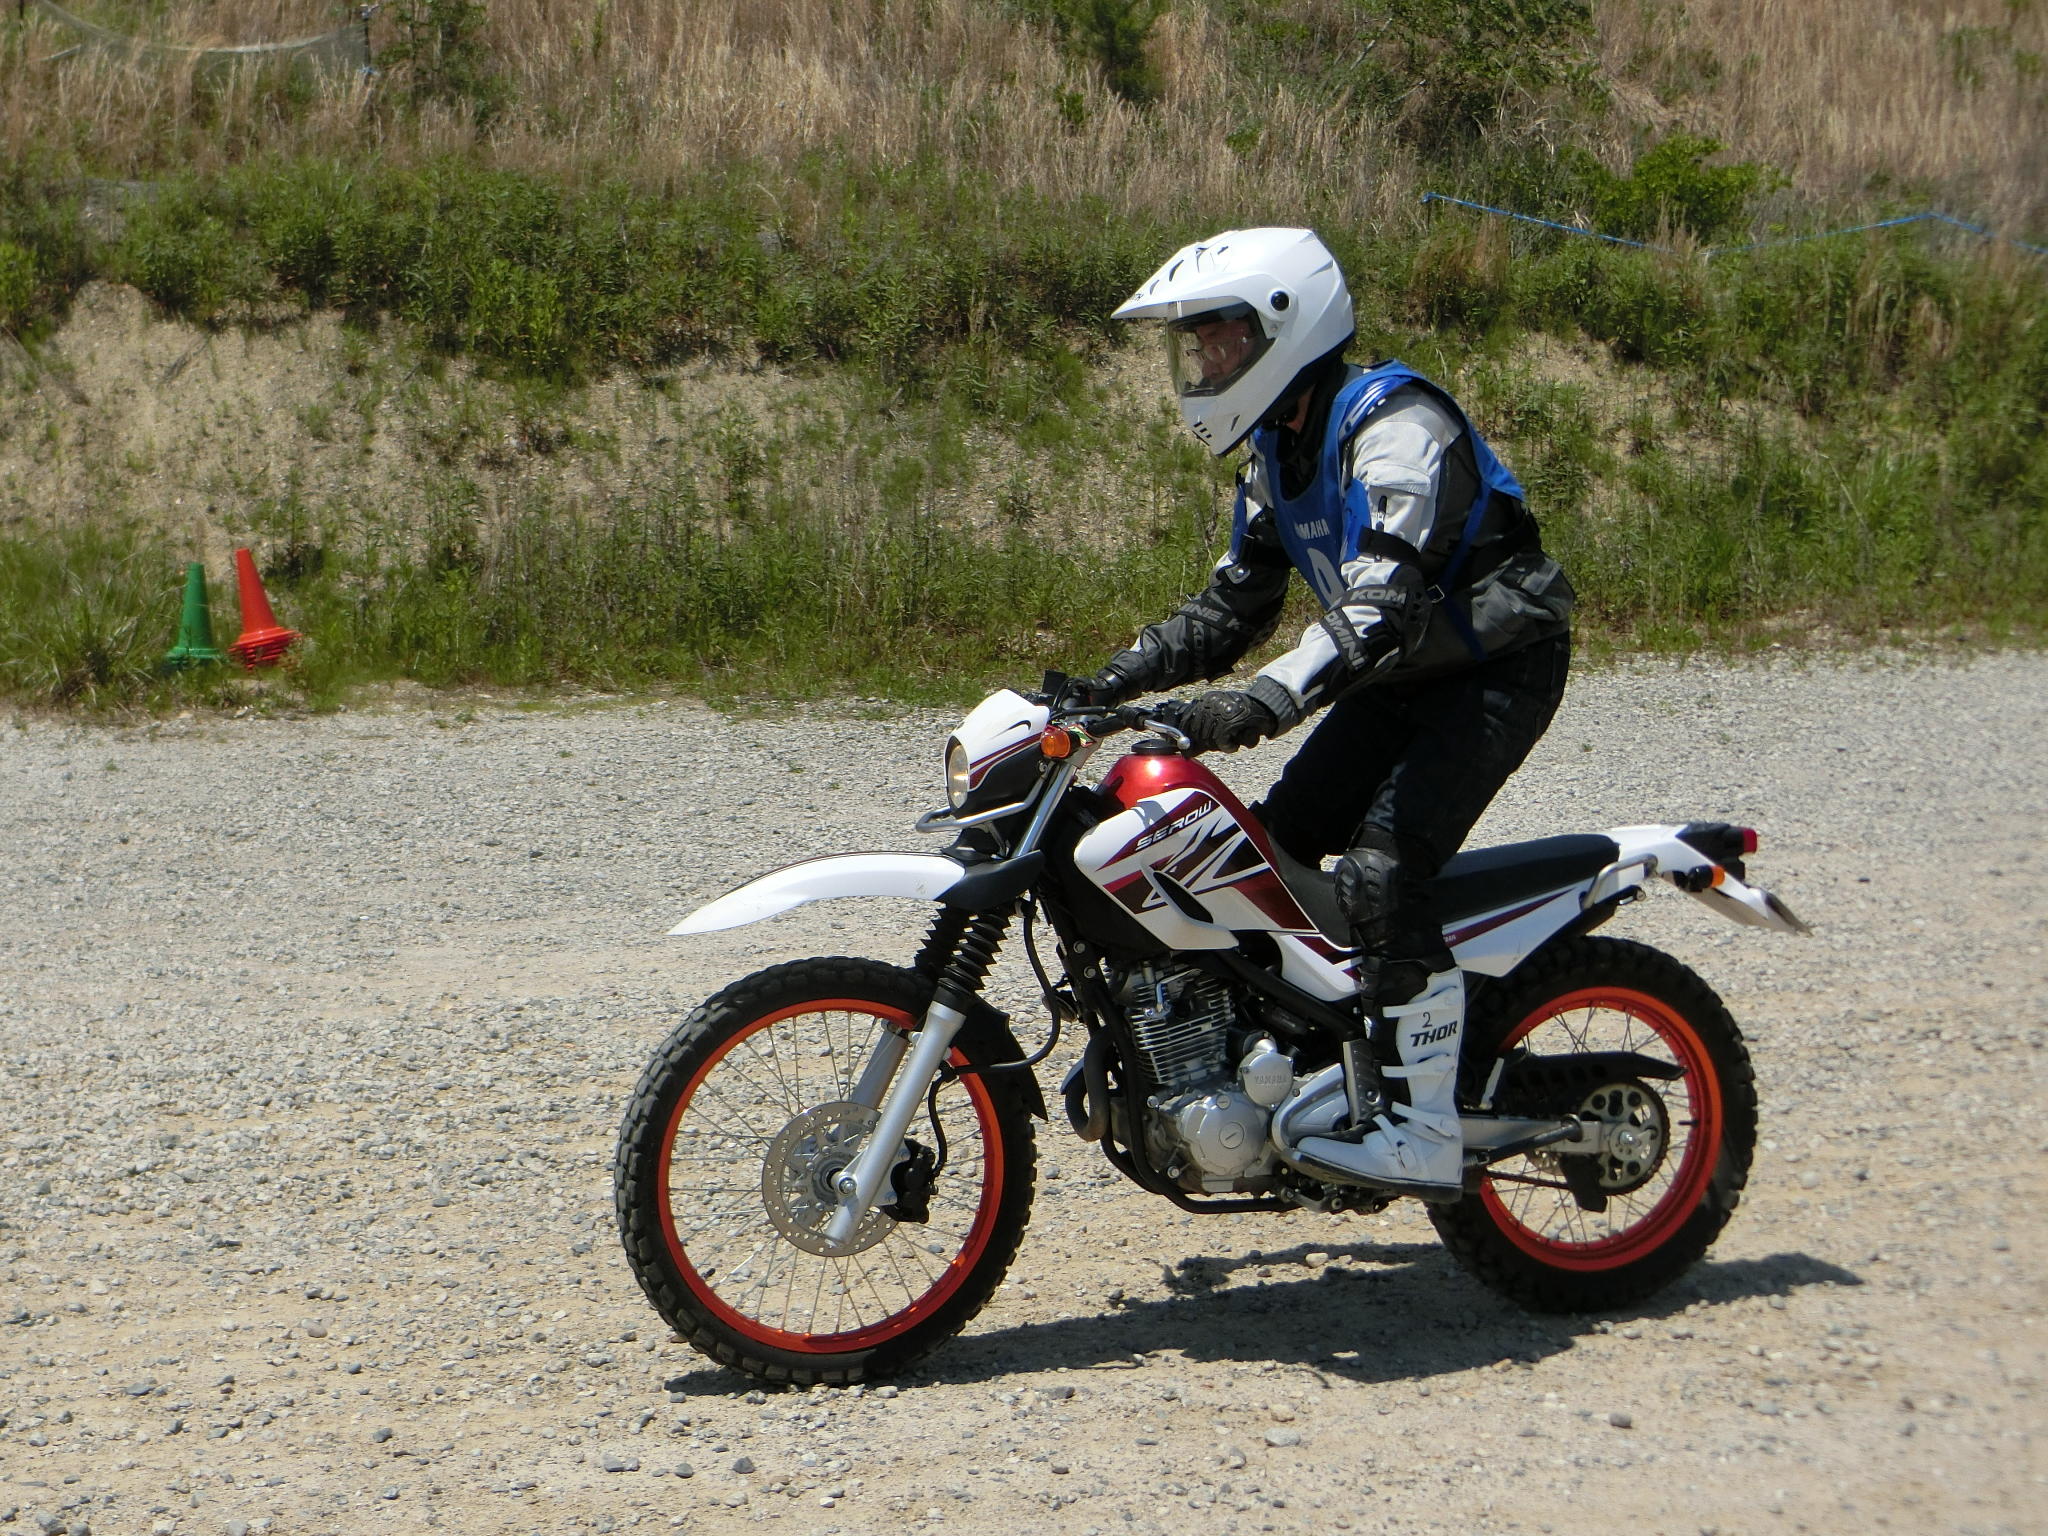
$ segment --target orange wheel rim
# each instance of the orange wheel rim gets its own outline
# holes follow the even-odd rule
[[[1480,1188],[1481,1203],[1498,1228],[1520,1251],[1553,1268],[1582,1272],[1613,1270],[1641,1259],[1671,1239],[1691,1219],[1711,1183],[1720,1153],[1725,1114],[1719,1085],[1705,1041],[1680,1011],[1645,993],[1624,987],[1584,988],[1549,1001],[1523,1019],[1502,1044],[1503,1051],[1544,1029],[1557,1029],[1581,1048],[1644,1050],[1654,1042],[1680,1067],[1682,1076],[1658,1087],[1683,1100],[1668,1106],[1672,1135],[1657,1173],[1641,1190],[1619,1197],[1621,1221],[1613,1219],[1618,1197],[1610,1197],[1608,1217],[1592,1219],[1560,1185],[1489,1173]],[[1594,1034],[1619,1036],[1619,1043],[1592,1045]]]
[[[815,1321],[829,1308],[834,1320],[825,1330],[789,1328],[743,1309],[734,1298],[747,1293],[714,1283],[732,1268],[722,1261],[699,1267],[677,1223],[678,1198],[704,1194],[702,1185],[677,1185],[677,1143],[684,1119],[716,1069],[733,1061],[735,1052],[778,1024],[812,1015],[843,1014],[874,1029],[886,1025],[909,1031],[917,1021],[906,1011],[859,999],[828,999],[802,1003],[763,1015],[729,1040],[691,1076],[668,1116],[662,1134],[656,1190],[662,1237],[677,1273],[699,1302],[725,1325],[763,1345],[799,1353],[840,1354],[868,1348],[898,1337],[934,1314],[959,1291],[993,1240],[1006,1163],[992,1096],[979,1073],[961,1077],[975,1135],[956,1139],[948,1164],[958,1167],[964,1139],[978,1140],[980,1188],[970,1212],[964,1212],[942,1261],[902,1234],[956,1229],[899,1225],[870,1251],[884,1256],[872,1266],[856,1266],[866,1253],[803,1264],[787,1240],[771,1238],[772,1226],[760,1205],[758,1157],[751,1164],[752,1178],[736,1175],[720,1193],[734,1202],[730,1215],[757,1220],[764,1249],[780,1240],[790,1255],[790,1276],[781,1289],[783,1323],[802,1311]],[[763,1140],[761,1124],[748,1119],[749,1135],[728,1140]],[[966,1064],[956,1049],[951,1064]],[[749,1290],[767,1290],[750,1281]]]

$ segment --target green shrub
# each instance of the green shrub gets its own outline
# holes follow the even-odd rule
[[[1388,0],[1380,26],[1384,33],[1370,72],[1382,109],[1393,111],[1411,139],[1424,149],[1439,151],[1472,142],[1504,123],[1508,104],[1563,87],[1589,85],[1592,78],[1592,12],[1587,0]],[[1360,18],[1361,43],[1370,40],[1369,24]]]
[[[1414,318],[1429,326],[1484,330],[1507,314],[1511,305],[1511,263],[1508,237],[1499,225],[1489,222],[1444,226],[1414,245],[1406,270],[1405,307]]]
[[[183,568],[156,539],[127,527],[105,528],[85,524],[32,536],[0,535],[0,692],[46,704],[90,706],[133,699],[150,688],[159,656],[169,648],[176,633]]]
[[[76,193],[51,184],[46,171],[29,163],[0,168],[0,326],[24,338],[35,334],[61,311],[71,291],[94,274],[94,257],[80,217]]]
[[[1617,357],[1624,360],[1670,366],[1698,362],[1706,353],[1711,315],[1707,277],[1695,262],[1642,252],[1609,249],[1596,255],[1598,278],[1584,295],[1579,318],[1588,333],[1611,344]]]
[[[389,9],[395,34],[383,47],[378,65],[401,81],[413,99],[456,102],[468,107],[480,125],[487,125],[507,106],[511,86],[496,69],[481,36],[487,10],[481,0],[394,0]]]
[[[1637,155],[1626,175],[1617,176],[1583,147],[1508,144],[1469,163],[1466,186],[1476,199],[1520,212],[1577,224],[1605,234],[1648,244],[1680,231],[1706,244],[1740,239],[1758,197],[1785,184],[1783,174],[1754,161],[1714,167],[1704,163],[1723,148],[1715,139],[1677,131]]]
[[[24,329],[37,310],[40,290],[39,277],[33,253],[9,240],[0,239],[0,330],[15,332]]]
[[[1627,176],[1616,178],[1588,158],[1583,163],[1594,226],[1605,232],[1648,241],[1669,229],[1682,230],[1707,243],[1739,236],[1757,193],[1782,184],[1783,177],[1754,162],[1708,167],[1703,161],[1723,149],[1719,140],[1677,131],[1639,155]]]
[[[129,282],[166,309],[202,322],[210,320],[228,303],[257,297],[263,286],[258,252],[223,199],[194,185],[171,185],[133,211],[112,263],[114,274]]]
[[[448,158],[417,168],[336,165],[312,160],[252,164],[211,180],[170,183],[132,219],[109,265],[168,308],[205,320],[227,303],[273,293],[411,320],[437,349],[468,352],[510,375],[564,378],[625,364],[654,366],[705,351],[863,362],[891,383],[921,387],[943,369],[944,350],[982,332],[1038,357],[1062,351],[1059,331],[1111,336],[1110,312],[1179,232],[1113,216],[1092,203],[1056,207],[920,165],[883,171],[825,163],[814,169],[822,233],[801,250],[779,235],[766,179],[722,174],[658,195],[614,183],[574,189],[544,178]]]
[[[1158,76],[1145,51],[1150,32],[1170,0],[1012,0],[1011,12],[1050,28],[1074,57],[1099,69],[1106,87],[1123,99],[1141,105],[1156,99],[1160,88]],[[1060,104],[1066,121],[1077,128],[1085,114],[1081,100],[1076,96],[1070,105],[1064,98]]]

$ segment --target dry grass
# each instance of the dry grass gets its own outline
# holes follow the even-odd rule
[[[512,88],[508,107],[481,147],[495,163],[574,176],[603,172],[658,188],[737,161],[790,168],[810,156],[841,154],[883,166],[928,159],[949,170],[972,168],[1058,200],[1095,196],[1117,209],[1239,206],[1265,217],[1318,215],[1356,221],[1410,196],[1412,178],[1398,156],[1361,143],[1339,121],[1284,88],[1253,104],[1262,128],[1257,149],[1232,152],[1213,83],[1231,77],[1223,33],[1204,8],[1185,5],[1163,18],[1152,36],[1166,90],[1142,112],[1119,99],[1047,37],[977,0],[876,0],[860,7],[801,0],[770,6],[733,6],[726,0],[618,0],[601,7],[555,0],[491,0],[486,37]],[[92,55],[38,64],[74,39],[60,27],[39,20],[0,52],[0,154],[63,139],[88,148],[98,170],[140,177],[169,162],[204,168],[238,158],[252,142],[287,152],[373,138],[399,158],[470,145],[479,136],[460,110],[429,111],[403,123],[378,111],[358,82],[327,81],[313,107],[293,120],[277,110],[274,85],[246,72],[234,79],[197,79],[191,66],[130,64]],[[140,25],[133,6],[79,3],[94,20],[167,40],[252,42],[298,36],[335,25],[336,8],[315,0],[181,0]],[[394,35],[383,18],[373,34],[381,49]]]
[[[170,167],[217,168],[261,148],[288,153],[353,145],[399,160],[473,146],[494,163],[578,178],[618,174],[659,189],[738,162],[773,171],[819,156],[983,171],[1056,200],[1097,197],[1113,210],[1242,209],[1245,222],[1310,219],[1357,228],[1413,203],[1424,173],[1391,138],[1282,83],[1250,91],[1223,25],[1200,0],[1178,0],[1152,33],[1163,99],[1141,111],[1120,100],[1041,31],[1014,22],[994,0],[791,0],[739,7],[722,0],[489,0],[485,41],[510,86],[509,107],[483,136],[458,106],[405,115],[380,108],[377,90],[350,78],[324,81],[311,103],[286,103],[276,73],[204,71],[172,60],[135,64],[93,54],[46,62],[75,36],[48,21],[0,28],[0,161],[62,143],[94,173],[145,178]],[[2021,0],[1818,0],[1767,6],[1748,0],[1595,0],[1603,63],[1624,110],[1602,132],[1644,121],[1713,132],[1736,154],[1786,168],[1801,192],[1848,204],[1873,191],[1931,203],[2023,235],[2048,228],[2048,5]],[[93,21],[148,37],[196,43],[275,41],[330,29],[353,10],[329,0],[74,0]],[[1273,11],[1331,26],[1326,0],[1281,0]],[[397,39],[388,11],[373,26],[380,51]],[[1223,139],[1254,122],[1256,144]],[[804,229],[806,209],[789,207],[790,228]],[[800,200],[796,178],[777,190]]]
[[[1606,70],[1638,88],[1625,99],[1654,120],[1714,133],[1739,155],[1783,167],[1802,191],[1847,201],[1874,189],[1930,199],[1957,213],[1981,215],[2014,234],[2042,233],[2048,209],[2048,6],[2017,0],[1791,0],[1769,5],[1751,0],[1606,0],[1596,6]]]

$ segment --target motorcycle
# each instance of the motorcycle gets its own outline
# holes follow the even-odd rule
[[[1357,956],[1327,873],[1296,862],[1192,751],[1165,707],[1065,707],[1065,679],[1050,673],[1040,694],[998,691],[967,715],[944,750],[948,805],[918,818],[919,831],[953,835],[943,853],[851,853],[807,860],[762,875],[689,914],[672,932],[703,935],[834,897],[907,896],[936,904],[926,939],[909,968],[842,956],[779,964],[732,983],[693,1011],[655,1052],[623,1117],[614,1176],[618,1225],[635,1278],[674,1331],[712,1359],[770,1382],[843,1384],[898,1372],[964,1327],[988,1301],[1016,1253],[1033,1199],[1036,1121],[1048,1111],[1033,1070],[1076,1021],[1087,1043],[1061,1088],[1068,1125],[1138,1187],[1191,1212],[1376,1212],[1405,1192],[1353,1178],[1303,1147],[1363,1126],[1386,1105],[1385,1035],[1358,995]],[[1754,831],[1707,821],[1546,838],[1457,854],[1429,886],[1429,899],[1466,985],[1457,1101],[1464,1142],[1463,1187],[1435,1192],[1427,1212],[1454,1258],[1489,1287],[1536,1311],[1608,1310],[1641,1301],[1700,1260],[1735,1210],[1756,1144],[1757,1094],[1743,1035],[1707,982],[1667,954],[1593,932],[1660,878],[1739,924],[1807,933],[1784,903],[1746,879]],[[1046,1042],[1028,1056],[982,987],[1014,927],[1052,1019]],[[1106,741],[1126,731],[1140,737],[1094,784],[1081,771]]]

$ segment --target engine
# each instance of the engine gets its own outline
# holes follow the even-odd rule
[[[1272,1109],[1293,1089],[1294,1064],[1269,1038],[1240,1025],[1237,993],[1227,982],[1196,969],[1147,966],[1132,971],[1120,992],[1140,1059],[1135,1065],[1146,1086],[1145,1138],[1150,1161],[1190,1192],[1240,1191],[1262,1187],[1279,1166],[1267,1139]]]

